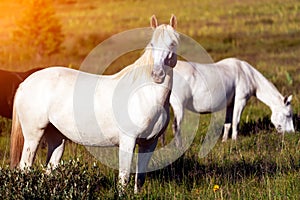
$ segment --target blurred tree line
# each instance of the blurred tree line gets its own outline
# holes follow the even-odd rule
[[[64,40],[64,36],[62,32],[62,27],[59,20],[56,16],[55,10],[51,0],[28,0],[30,1],[21,2],[25,5],[24,11],[21,18],[16,20],[16,30],[12,33],[12,38],[14,42],[21,50],[20,52],[25,53],[25,56],[37,61],[41,60],[45,56],[49,56],[60,52],[62,48],[62,44]]]

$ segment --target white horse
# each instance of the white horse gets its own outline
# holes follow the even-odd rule
[[[157,143],[157,138],[166,128],[169,121],[169,100],[173,79],[173,72],[172,68],[176,65],[177,59],[176,53],[179,36],[175,29],[177,23],[175,15],[170,18],[170,25],[158,25],[156,17],[152,16],[150,23],[154,31],[150,42],[142,55],[136,62],[114,75],[106,76],[90,74],[67,68],[59,67],[52,67],[34,73],[21,84],[16,93],[14,103],[11,140],[11,168],[15,167],[19,164],[20,169],[32,166],[38,146],[43,135],[48,143],[48,169],[57,166],[64,150],[65,137],[76,143],[91,146],[119,146],[119,191],[121,195],[129,179],[132,160],[136,143],[139,147],[139,152],[136,172],[135,187],[135,192],[139,191],[145,180],[145,173],[148,163]],[[91,83],[97,83],[91,100],[85,97],[85,91],[90,90]],[[90,111],[89,106],[94,108]]]
[[[292,96],[284,97],[280,94],[273,84],[266,79],[263,75],[246,62],[232,58],[228,58],[213,64],[202,64],[179,61],[174,69],[173,86],[170,102],[174,112],[173,131],[175,135],[175,142],[177,146],[181,146],[180,127],[184,114],[184,108],[196,113],[210,113],[218,111],[226,107],[226,118],[224,128],[224,133],[222,141],[227,141],[229,131],[232,127],[232,139],[237,140],[238,126],[242,112],[247,102],[251,96],[255,96],[264,103],[269,106],[272,112],[271,121],[279,132],[294,132],[294,128],[292,118],[292,111],[291,104]],[[221,79],[222,84],[216,84],[216,79]]]

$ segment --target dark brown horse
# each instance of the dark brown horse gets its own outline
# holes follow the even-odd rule
[[[13,103],[13,99],[16,91],[20,83],[24,81],[28,76],[37,71],[43,69],[41,68],[37,68],[24,72],[16,72],[10,71],[0,70],[0,116],[8,118],[12,118]]]

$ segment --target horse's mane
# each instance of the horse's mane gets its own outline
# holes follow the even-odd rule
[[[251,76],[251,79],[248,78],[248,81],[252,82],[252,85],[256,85],[255,91],[256,89],[256,95],[258,99],[259,99],[270,107],[273,105],[278,104],[278,99],[283,101],[283,97],[284,98],[272,82],[271,82],[265,77],[259,71],[253,67],[248,63],[244,61],[242,61],[244,68],[247,68],[248,72],[244,69],[243,68],[244,73],[246,73]],[[271,96],[274,98],[269,98],[267,97]],[[271,102],[272,102],[272,104],[268,103]]]
[[[146,47],[143,51],[143,53],[141,57],[137,59],[134,63],[126,67],[116,74],[115,73],[115,78],[120,78],[127,74],[131,72],[134,73],[133,78],[134,76],[134,80],[136,80],[136,78],[142,75],[147,75],[150,77],[152,69],[153,69],[153,61],[152,52],[151,48]]]
[[[170,37],[177,45],[179,41],[179,34],[175,32],[172,31],[172,34],[171,31],[172,30],[174,29],[170,27],[172,26],[170,26],[165,24],[160,25],[157,29],[156,27],[156,30],[153,35],[154,40],[157,41],[159,40],[159,38],[164,36],[164,34],[168,34],[169,38]]]
[[[133,65],[135,66],[134,70],[135,72],[134,76],[134,80],[139,76],[143,74],[149,75],[147,76],[150,77],[152,69],[153,69],[154,61],[152,55],[152,49],[146,47],[146,49],[144,49],[144,53],[143,54],[140,58],[135,61]]]

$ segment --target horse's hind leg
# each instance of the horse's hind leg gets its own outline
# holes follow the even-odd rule
[[[227,105],[226,113],[226,117],[224,127],[224,131],[223,135],[222,142],[226,142],[228,138],[229,132],[231,128],[232,124],[233,112],[234,107],[232,103],[228,106]]]
[[[65,141],[65,137],[51,124],[49,124],[45,131],[45,138],[47,142],[48,146],[48,150],[47,159],[46,163],[47,163],[48,172],[52,169],[56,167],[59,163],[64,151]]]
[[[21,158],[20,165],[20,169],[24,169],[27,167],[31,167],[33,164],[35,158],[36,152],[38,148],[40,141],[43,135],[44,131],[43,129],[36,129],[38,130],[34,131],[34,135],[29,135],[31,136],[24,135],[24,144]]]
[[[175,139],[175,144],[177,148],[178,148],[182,147],[182,143],[181,130],[181,125],[184,113],[183,109],[184,108],[180,107],[176,109],[174,108],[173,107],[174,114],[174,118],[172,126],[173,131]]]

